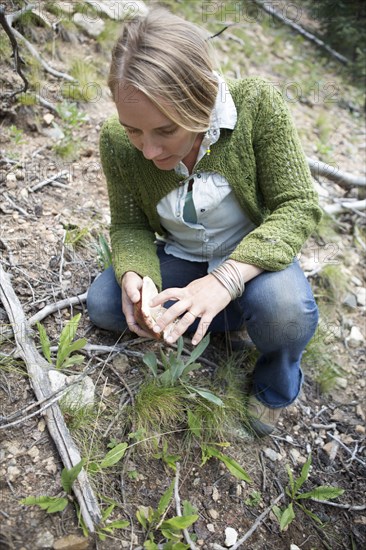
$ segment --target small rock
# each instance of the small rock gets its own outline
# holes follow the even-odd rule
[[[10,173],[6,176],[6,187],[9,189],[16,189],[17,187],[17,179],[15,175],[16,174]]]
[[[348,380],[342,377],[337,377],[335,380],[336,386],[342,389],[346,389],[348,385]]]
[[[38,534],[35,541],[35,544],[37,548],[52,548],[54,543],[54,536],[48,531],[42,531],[38,533]]]
[[[93,405],[94,399],[95,387],[91,377],[87,376],[78,383],[73,385],[72,385],[68,391],[63,396],[61,401],[68,406],[77,410],[87,406]],[[52,391],[56,391],[61,388],[66,384],[70,384],[80,376],[78,375],[74,375],[68,376],[56,370],[50,370],[48,374],[50,381]]]
[[[21,472],[17,466],[9,466],[7,470],[7,476],[9,481],[13,481],[18,478],[21,473]]]
[[[359,346],[363,343],[364,339],[364,338],[360,330],[357,326],[353,326],[351,330],[350,334],[346,339],[346,343],[351,347],[355,348]]]
[[[274,462],[281,459],[280,454],[279,456],[277,452],[270,448],[266,448],[264,451],[265,456]]]
[[[331,461],[333,461],[335,458],[339,447],[339,443],[333,440],[327,443],[323,446],[323,450],[327,453]]]
[[[54,457],[51,457],[42,462],[45,464],[45,469],[47,472],[55,474],[57,471],[57,466],[53,458]]]
[[[361,287],[356,290],[356,294],[357,304],[364,307],[366,306],[366,289],[365,287]]]
[[[75,13],[73,17],[74,23],[85,31],[87,35],[93,38],[97,38],[103,31],[105,27],[104,21],[99,17],[93,20],[85,17],[82,13]]]
[[[289,452],[292,457],[296,463],[300,464],[304,464],[306,462],[306,458],[302,456],[301,455],[297,449],[290,449],[290,451]]]
[[[24,173],[21,169],[17,169],[14,171],[15,177],[16,175],[17,180],[24,180]]]
[[[295,544],[291,544],[290,546],[290,550],[302,550]]]
[[[219,514],[215,509],[214,509],[209,509],[208,512],[212,519],[216,520],[217,518],[218,520]]]
[[[362,419],[364,422],[365,420],[365,414],[360,404],[359,403],[356,407],[356,415]]]
[[[79,537],[74,535],[69,535],[56,540],[53,546],[53,550],[85,550],[89,547],[89,543],[88,539]],[[128,548],[130,545],[128,543]]]
[[[218,487],[214,487],[212,493],[212,498],[214,501],[218,501],[220,497],[219,492],[217,488]]]
[[[215,532],[215,528],[213,524],[211,523],[210,523],[206,525],[207,530],[212,533],[214,533]]]
[[[27,189],[26,188],[22,188],[19,193],[19,195],[18,195],[21,200],[27,201],[28,199],[29,194]]]
[[[37,427],[38,431],[43,432],[44,432],[45,428],[46,428],[46,424],[44,419],[41,419],[38,424]]]
[[[39,457],[39,451],[38,447],[34,446],[26,453],[34,460],[32,461],[36,461]]]
[[[50,125],[54,119],[56,117],[53,114],[49,113],[48,113],[43,116],[43,119],[47,125]]]
[[[351,282],[357,286],[362,286],[363,284],[361,280],[357,277],[356,276],[352,276],[351,278]]]
[[[356,425],[355,428],[355,430],[357,433],[364,434],[366,433],[366,429],[365,426],[361,425]]]
[[[226,547],[230,547],[234,545],[237,541],[238,536],[238,532],[234,529],[230,527],[227,527],[225,530],[225,543],[224,543]]]
[[[347,306],[351,308],[356,308],[357,306],[357,299],[354,293],[348,293],[345,297],[342,302],[342,304]]]

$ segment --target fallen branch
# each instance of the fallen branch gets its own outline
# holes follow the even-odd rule
[[[11,324],[14,328],[18,326],[22,330],[13,330],[19,354],[25,362],[30,378],[30,382],[37,399],[41,402],[51,394],[51,388],[48,373],[50,366],[37,350],[29,334],[29,326],[21,305],[13,289],[8,275],[0,265],[0,298],[6,310]],[[44,414],[49,432],[57,448],[63,463],[68,470],[80,462],[81,456],[70,434],[58,404],[54,404],[45,410]],[[101,521],[101,515],[97,500],[89,483],[86,472],[82,470],[72,487],[79,504],[81,513],[87,529],[91,532],[95,532],[95,525]]]
[[[262,514],[260,514],[252,526],[245,534],[242,538],[237,541],[234,545],[230,547],[230,550],[236,550],[247,540],[248,540],[265,519],[272,509],[284,496],[284,491],[273,501],[270,506],[266,508]],[[211,545],[214,550],[227,550],[227,548],[221,546],[221,545],[215,544]]]
[[[18,44],[13,31],[6,15],[5,16],[5,11],[4,6],[0,5],[0,24],[8,36],[13,50],[13,53],[15,70],[22,79],[24,84],[22,88],[6,95],[6,96],[10,98],[20,93],[26,92],[29,86],[29,82],[23,73],[20,65],[24,62],[19,53]]]
[[[325,205],[323,208],[326,213],[330,215],[334,215],[339,214],[348,210],[358,211],[357,210],[361,211],[366,209],[366,199],[361,200],[353,200],[349,201],[341,200],[339,203],[330,205]]]
[[[182,518],[181,503],[179,492],[179,485],[180,467],[180,463],[176,461],[176,472],[174,488],[174,493],[176,508],[177,516]],[[183,531],[184,537],[186,541],[190,546],[191,550],[197,550],[196,546],[192,540],[189,533],[187,529],[183,529]]]
[[[62,171],[36,184],[30,188],[29,189],[30,192],[34,192],[51,183],[58,179],[61,179],[69,177],[70,173],[68,170],[62,170]]]
[[[347,172],[342,172],[336,167],[325,163],[319,160],[317,160],[307,157],[307,161],[311,172],[313,176],[317,179],[321,176],[325,177],[329,180],[333,181],[343,188],[348,190],[356,186],[366,186],[366,178],[362,177],[355,176]]]
[[[87,292],[83,293],[83,294],[61,300],[52,304],[46,306],[31,317],[28,322],[31,327],[48,316],[56,312],[58,312],[70,306],[81,304],[86,301],[87,296]]]
[[[314,498],[309,499],[311,500],[318,503],[324,504],[343,509],[351,511],[362,511],[366,509],[366,504],[362,505],[355,505],[345,504],[335,503],[330,501],[322,500]]]
[[[7,201],[13,208],[14,209],[18,211],[23,215],[28,218],[29,216],[29,215],[24,209],[19,206],[4,192],[3,195],[4,197]]]
[[[336,51],[326,44],[320,39],[296,23],[282,15],[273,8],[271,4],[262,0],[253,0],[259,7],[271,15],[275,17],[283,23],[290,27],[310,41],[314,43],[319,47],[325,50],[326,52],[339,61],[344,64],[348,64],[350,61],[344,56]]]

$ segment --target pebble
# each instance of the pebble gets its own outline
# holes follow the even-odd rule
[[[32,461],[36,461],[38,459],[39,455],[39,451],[38,447],[34,446],[26,453],[34,460]]]
[[[206,525],[207,530],[212,533],[214,533],[215,532],[215,528],[213,524],[211,523],[210,523]]]
[[[13,481],[18,478],[21,473],[20,469],[16,466],[9,466],[7,470],[7,476],[9,481]]]
[[[360,330],[357,326],[353,326],[351,330],[350,335],[346,338],[346,342],[350,347],[355,348],[359,346],[363,343],[364,339],[364,338]]]
[[[345,297],[342,302],[342,304],[347,306],[351,308],[356,308],[357,306],[357,299],[354,293],[348,293]]]
[[[212,493],[212,498],[214,501],[218,501],[220,497],[219,492],[217,488],[218,487],[214,487]]]
[[[291,544],[290,546],[290,550],[302,550],[295,544]]]
[[[219,514],[216,510],[211,508],[211,509],[208,510],[208,512],[212,519],[216,520],[217,518],[218,520]]]
[[[56,550],[85,550],[89,547],[89,543],[88,539],[79,537],[75,535],[69,535],[58,539],[54,542],[53,549]],[[129,547],[130,545],[129,541],[127,547]],[[123,547],[123,542],[122,545]]]
[[[38,534],[35,541],[35,544],[37,548],[52,548],[54,543],[54,536],[48,531],[42,531],[38,533]]]
[[[290,452],[290,454],[296,463],[300,464],[304,464],[306,462],[306,458],[302,456],[301,456],[300,452],[296,449],[290,449],[289,454]]]
[[[365,420],[365,414],[360,404],[359,403],[356,407],[356,411],[355,411],[357,416],[360,417],[364,422]]]
[[[327,453],[331,461],[333,461],[334,460],[338,450],[339,446],[339,444],[335,441],[330,441],[323,446],[323,450]]]
[[[6,187],[9,189],[13,189],[17,188],[17,179],[15,175],[16,174],[10,173],[6,176]]]
[[[356,290],[356,292],[357,304],[364,307],[366,306],[366,289],[365,287],[361,287]]]
[[[280,460],[281,460],[282,457],[277,452],[270,448],[266,448],[264,451],[265,456],[274,462]]]
[[[341,377],[337,377],[335,381],[337,386],[338,387],[342,389],[346,389],[348,385],[348,382],[346,378]]]
[[[356,425],[355,428],[355,430],[357,433],[364,434],[366,433],[366,429],[365,426],[361,425]]]
[[[55,118],[53,114],[49,113],[48,113],[43,116],[43,119],[47,125],[50,125],[51,123],[54,119]]]
[[[238,532],[234,529],[230,527],[227,527],[225,530],[225,543],[224,543],[226,547],[230,547],[234,545],[237,541],[238,536]]]

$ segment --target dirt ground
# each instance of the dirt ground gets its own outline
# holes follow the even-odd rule
[[[272,511],[243,547],[252,550],[280,550],[357,549],[366,548],[365,358],[362,344],[353,346],[349,339],[352,327],[358,327],[365,336],[365,307],[360,296],[364,287],[364,250],[357,244],[364,235],[364,215],[351,212],[338,216],[329,238],[314,236],[304,247],[300,259],[320,301],[325,291],[319,278],[325,263],[331,258],[346,280],[344,292],[326,301],[322,313],[323,330],[318,336],[322,357],[306,351],[303,361],[305,380],[301,398],[285,412],[274,435],[261,441],[232,439],[225,451],[249,473],[252,484],[236,479],[220,461],[212,459],[201,467],[201,450],[193,445],[189,450],[179,433],[169,437],[169,452],[180,455],[180,496],[197,508],[199,518],[190,530],[196,537],[198,547],[209,549],[214,543],[224,545],[226,527],[233,527],[241,538],[288,484],[287,464],[297,477],[308,455],[312,455],[311,475],[302,490],[308,491],[321,484],[345,489],[343,495],[333,501],[339,506],[308,501],[302,503],[321,520],[316,522],[297,507],[295,520],[282,532]],[[61,137],[53,130],[60,120],[48,121],[49,110],[39,104],[28,106],[3,101],[0,110],[0,258],[28,318],[48,304],[84,293],[100,270],[97,247],[99,234],[108,235],[109,211],[107,194],[98,151],[98,136],[103,121],[115,110],[104,85],[96,102],[79,103],[78,108],[88,116],[85,122],[71,130],[78,153],[73,161],[58,157],[53,147]],[[175,473],[143,446],[136,445],[126,458],[103,475],[90,478],[103,510],[109,497],[119,503],[111,519],[127,519],[131,525],[103,541],[94,536],[84,537],[72,504],[60,513],[52,514],[20,504],[21,499],[31,495],[57,495],[61,492],[60,475],[62,464],[41,414],[5,430],[3,425],[12,413],[36,401],[22,361],[7,363],[5,355],[0,358],[0,548],[15,550],[42,548],[86,548],[113,549],[142,547],[145,535],[135,516],[138,506],[156,506]],[[96,386],[95,415],[76,426],[66,419],[83,456],[104,456],[111,441],[125,441],[129,433],[123,409],[117,417],[125,391],[121,376],[129,388],[136,388],[145,375],[141,354],[158,347],[155,342],[135,340],[128,332],[117,341],[133,354],[86,352],[84,365],[95,367],[91,375]],[[333,82],[340,94],[339,100],[326,106],[329,142],[335,164],[344,171],[362,176],[365,156],[361,109],[348,105],[357,94],[350,83],[341,79],[333,63],[326,67],[313,49],[314,60],[323,66],[323,83]],[[87,338],[88,344],[114,346],[117,337],[92,327],[83,302],[48,316],[43,322],[52,344],[56,345],[65,322],[78,312],[83,313],[77,336]],[[314,140],[322,130],[318,119],[325,105],[294,100],[290,105],[308,156],[317,157]],[[270,39],[258,23],[247,31],[261,40],[267,61],[246,64],[247,74],[260,74],[275,81],[277,57],[272,53]],[[98,75],[105,80],[108,68],[108,55],[95,40],[81,33],[77,41],[78,53],[98,67]],[[327,394],[320,392],[318,365],[329,356],[340,366],[336,382]],[[52,65],[65,72],[76,45],[57,38]],[[215,365],[227,361],[228,353],[216,338],[203,356]],[[322,201],[346,194],[340,187],[320,179]],[[47,57],[48,30],[40,27],[32,34],[38,49]],[[85,238],[74,246],[65,243],[65,234],[72,229],[85,230]],[[60,84],[59,79],[43,73],[50,95],[56,97]],[[19,83],[8,63],[3,63],[2,84]],[[38,183],[64,170],[66,174],[55,184],[31,190]],[[222,63],[229,54],[227,41],[222,39],[217,46]],[[284,44],[284,56],[290,56],[296,37],[290,34]],[[8,356],[14,352],[14,344],[9,339],[0,346],[0,352]],[[245,372],[248,362],[244,354],[234,356]],[[0,324],[5,330],[8,320],[0,303]],[[202,375],[213,376],[213,367],[205,363]],[[345,196],[357,199],[358,191],[353,188]],[[77,540],[67,543],[67,535],[75,535]],[[22,130],[17,134],[11,126]]]

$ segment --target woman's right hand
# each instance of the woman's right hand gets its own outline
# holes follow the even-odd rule
[[[138,336],[151,338],[151,334],[143,330],[138,324],[135,319],[134,312],[134,305],[141,299],[141,291],[143,282],[141,277],[137,273],[130,271],[132,272],[126,272],[122,278],[121,288],[122,290],[122,308],[129,330],[137,334]]]

